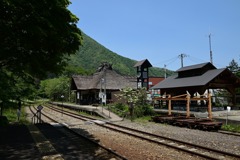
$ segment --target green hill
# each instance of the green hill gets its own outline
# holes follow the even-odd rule
[[[82,32],[83,36],[83,46],[81,46],[78,52],[70,57],[69,65],[72,66],[79,67],[92,72],[95,72],[98,67],[102,62],[106,62],[111,63],[114,70],[123,75],[136,75],[136,68],[132,67],[138,62],[135,60],[133,60],[119,55],[111,51],[100,44]],[[150,76],[164,76],[164,70],[165,69],[152,67],[149,72]],[[168,75],[172,73],[172,71],[168,71]]]

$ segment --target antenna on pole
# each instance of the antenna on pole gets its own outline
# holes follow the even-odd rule
[[[181,67],[183,67],[183,58],[187,57],[187,55],[182,53],[183,54],[181,54],[177,57],[181,58]]]
[[[209,35],[209,40],[210,54],[210,61],[213,65],[212,53],[211,44],[211,32]]]

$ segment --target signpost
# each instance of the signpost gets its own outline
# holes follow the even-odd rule
[[[43,108],[43,106],[39,105],[37,108],[37,114],[38,112],[37,120],[40,124],[42,122],[41,117],[41,111]]]
[[[227,106],[227,112],[226,125],[228,124],[228,113],[230,112],[231,108],[230,106]]]

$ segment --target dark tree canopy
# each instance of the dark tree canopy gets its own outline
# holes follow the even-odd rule
[[[23,73],[32,75],[33,77],[46,75],[47,72],[57,72],[61,70],[65,63],[66,55],[74,54],[79,48],[82,38],[81,31],[77,27],[78,18],[70,12],[67,8],[70,3],[69,0],[1,0],[0,5],[0,48],[0,72],[3,68],[20,75]]]
[[[0,77],[0,101],[6,101],[9,99],[15,99],[18,97],[28,97],[33,94],[35,88],[36,78],[43,78],[49,73],[58,73],[61,69],[65,67],[66,59],[67,55],[75,54],[81,44],[82,36],[81,31],[77,27],[78,18],[70,12],[67,8],[70,3],[70,0],[1,0],[0,3]]]

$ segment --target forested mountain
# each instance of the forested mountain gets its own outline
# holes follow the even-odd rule
[[[118,55],[118,54],[111,51],[100,44],[82,32],[83,36],[83,44],[80,48],[76,55],[71,55],[69,63],[69,66],[73,66],[82,68],[82,69],[90,71],[94,73],[98,67],[102,62],[107,62],[111,64],[114,70],[123,75],[136,75],[136,68],[132,67],[138,62],[134,60]],[[152,67],[149,72],[150,76],[164,76],[164,69]],[[168,71],[168,74],[172,74],[172,71]]]

